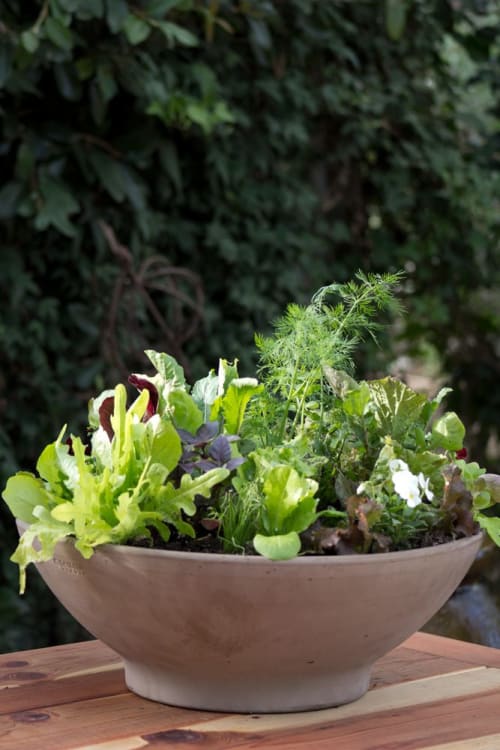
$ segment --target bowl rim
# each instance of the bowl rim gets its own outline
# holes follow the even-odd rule
[[[409,560],[432,556],[438,557],[448,553],[470,547],[478,547],[485,534],[482,530],[473,535],[431,546],[380,553],[349,553],[341,555],[318,555],[304,554],[288,560],[271,560],[259,555],[186,551],[108,543],[95,547],[94,554],[103,554],[109,557],[124,556],[129,558],[158,557],[175,561],[181,561],[201,564],[238,565],[267,567],[276,565],[282,567],[315,567],[352,565],[354,562],[359,565],[373,566],[376,560],[384,564],[397,564],[403,560]],[[63,541],[70,544],[74,541],[69,538]]]
[[[350,553],[339,555],[314,555],[305,553],[294,558],[286,560],[272,560],[259,555],[224,553],[200,552],[185,550],[172,550],[156,547],[137,546],[122,544],[106,543],[95,547],[93,555],[136,557],[159,557],[172,560],[206,564],[211,560],[213,564],[262,566],[313,567],[329,565],[341,566],[356,563],[362,565],[373,565],[376,560],[388,564],[431,556],[438,557],[453,551],[469,547],[480,547],[480,543],[485,537],[485,530],[482,529],[470,536],[444,542],[430,546],[379,553]],[[21,533],[29,527],[28,523],[16,519],[16,525]],[[58,544],[71,545],[74,549],[75,537],[67,537]],[[82,562],[87,558],[82,557]]]

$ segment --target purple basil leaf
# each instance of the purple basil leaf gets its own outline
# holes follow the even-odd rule
[[[128,382],[135,387],[141,392],[145,389],[149,391],[149,399],[144,418],[145,421],[153,416],[157,411],[159,396],[158,391],[155,385],[145,378],[133,373],[128,377]]]
[[[183,443],[190,445],[197,445],[197,438],[191,433],[186,430],[180,428],[176,428],[177,432]]]
[[[179,466],[182,470],[184,473],[193,474],[193,473],[198,467],[198,462],[196,461],[185,461],[181,459],[179,462]]]
[[[230,471],[231,471],[239,466],[246,461],[246,458],[242,457],[236,457],[234,458],[233,458],[225,464],[225,468],[226,468]]]
[[[212,440],[216,436],[219,431],[219,425],[218,421],[210,421],[201,425],[196,434],[196,443],[199,444],[207,443]]]
[[[194,467],[201,470],[201,471],[206,472],[217,467],[217,465],[215,462],[208,459],[201,459],[194,464]]]
[[[209,450],[209,455],[220,467],[231,460],[231,449],[229,441],[225,435],[219,435],[212,443]]]
[[[187,447],[186,447],[183,452],[181,458],[181,462],[191,461],[195,460],[198,456],[197,452]]]

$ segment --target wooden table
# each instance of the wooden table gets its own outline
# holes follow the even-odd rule
[[[289,750],[417,750],[500,750],[500,651],[419,632],[376,664],[373,674],[372,687],[364,698],[346,706],[301,714],[261,715],[235,715],[195,711],[162,705],[135,696],[126,689],[119,657],[98,641],[0,655],[0,750],[68,750],[124,750],[174,748]]]

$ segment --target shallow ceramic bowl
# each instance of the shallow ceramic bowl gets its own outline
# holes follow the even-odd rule
[[[84,627],[123,657],[127,687],[142,696],[165,703],[202,709],[258,713],[305,710],[337,705],[357,699],[367,691],[372,663],[421,627],[453,593],[473,561],[481,542],[481,534],[470,538],[425,549],[370,555],[305,557],[283,562],[271,562],[261,557],[164,551],[103,544],[88,561],[83,559],[69,540],[58,545],[54,560],[38,565],[39,571],[58,599]]]

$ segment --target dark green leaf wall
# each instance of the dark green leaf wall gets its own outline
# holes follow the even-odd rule
[[[405,350],[417,350],[423,341],[434,346],[455,391],[454,403],[471,428],[473,452],[484,459],[486,441],[500,423],[498,274],[500,269],[498,235],[497,20],[488,2],[300,0],[136,0],[5,0],[0,5],[0,469],[3,479],[18,467],[31,468],[39,451],[67,421],[74,432],[82,427],[88,397],[135,369],[144,370],[143,348],[167,349],[198,377],[220,357],[241,357],[243,373],[251,374],[253,331],[264,330],[290,300],[305,301],[320,284],[348,278],[358,268],[374,271],[408,270],[402,293],[409,314],[397,333]],[[0,592],[0,650],[74,638],[76,632],[34,583],[34,594],[22,602],[15,596],[15,571],[7,560],[14,543],[13,524],[2,509]],[[383,353],[377,359],[360,357],[360,366],[383,367]]]

